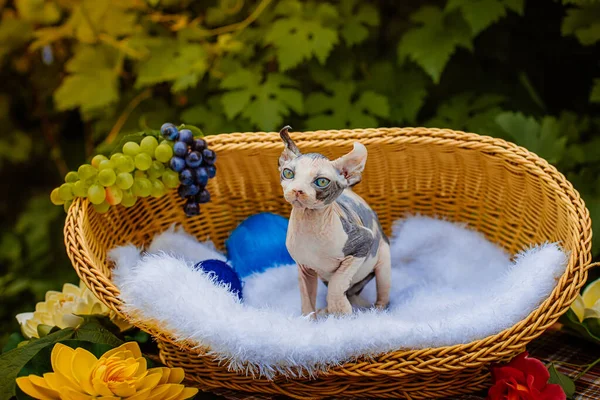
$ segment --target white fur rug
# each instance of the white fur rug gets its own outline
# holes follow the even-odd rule
[[[360,310],[352,316],[341,318],[331,317],[315,322],[301,316],[296,266],[279,267],[247,278],[243,290],[244,304],[221,286],[211,281],[206,274],[190,268],[198,261],[211,258],[225,259],[212,245],[199,243],[186,233],[172,229],[157,236],[145,253],[131,245],[113,249],[108,256],[115,262],[113,280],[120,290],[126,311],[143,320],[159,321],[164,329],[181,340],[190,340],[210,347],[211,353],[237,371],[270,377],[277,373],[312,376],[317,372],[362,356],[373,356],[394,350],[444,346],[470,342],[502,331],[526,317],[549,295],[566,266],[567,256],[556,244],[543,244],[519,254],[511,261],[510,255],[465,226],[425,217],[411,217],[396,224],[391,241],[393,272],[391,303],[388,311]],[[376,299],[374,280],[363,290],[363,296],[372,302]],[[326,287],[320,282],[318,304],[324,306]]]

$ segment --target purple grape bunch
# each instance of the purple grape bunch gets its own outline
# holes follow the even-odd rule
[[[200,210],[200,205],[210,201],[210,194],[206,187],[209,180],[215,177],[216,173],[216,165],[215,167],[216,156],[215,152],[207,147],[206,141],[200,138],[194,138],[191,130],[185,129],[178,130],[174,124],[170,123],[166,123],[161,126],[161,133],[165,139],[175,142],[173,146],[173,155],[169,162],[169,167],[174,171],[179,173],[179,178],[180,184],[178,188],[178,194],[186,201],[183,208],[186,216],[194,216],[199,214]]]

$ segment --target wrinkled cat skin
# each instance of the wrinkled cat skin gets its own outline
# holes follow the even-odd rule
[[[292,206],[286,242],[288,250],[298,265],[300,290],[303,315],[316,315],[317,279],[321,278],[328,287],[327,308],[317,313],[352,314],[352,303],[359,306],[368,306],[359,297],[361,290],[375,276],[377,291],[376,308],[383,309],[388,305],[391,280],[391,266],[389,242],[382,229],[376,214],[363,199],[352,191],[351,187],[360,182],[367,158],[367,151],[363,144],[355,143],[353,151],[333,161],[318,153],[302,154],[289,135],[289,125],[279,131],[285,147],[279,159],[279,167],[284,197]],[[326,186],[317,184],[326,182]]]

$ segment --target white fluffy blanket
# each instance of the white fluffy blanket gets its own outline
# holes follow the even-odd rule
[[[201,244],[186,233],[172,229],[157,236],[145,253],[131,245],[113,249],[109,255],[116,265],[113,278],[125,303],[125,311],[143,320],[159,321],[163,329],[182,340],[190,340],[210,347],[211,353],[237,371],[271,377],[276,373],[291,375],[310,375],[361,356],[372,356],[399,349],[413,349],[467,343],[502,331],[526,317],[549,295],[566,266],[567,256],[556,244],[543,244],[520,253],[511,261],[511,256],[466,226],[425,217],[412,217],[395,224],[391,240],[393,273],[391,303],[388,311],[361,310],[345,319],[331,317],[315,322],[300,316],[300,303],[295,266],[282,266],[247,278],[243,289],[244,303],[240,302],[223,287],[216,284],[204,273],[190,268],[198,261],[211,258],[226,259],[209,243]],[[362,293],[367,300],[375,301],[374,279]],[[326,287],[320,283],[318,306],[324,306]]]

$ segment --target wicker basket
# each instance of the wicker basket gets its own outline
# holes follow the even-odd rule
[[[374,129],[291,133],[303,152],[316,151],[333,158],[349,151],[355,140],[367,145],[369,156],[363,181],[355,188],[379,214],[384,229],[389,233],[392,222],[408,213],[441,216],[453,221],[466,222],[513,254],[533,243],[556,240],[570,253],[568,268],[549,297],[524,320],[498,334],[470,343],[440,348],[394,352],[336,367],[312,380],[278,378],[273,381],[237,375],[199,349],[192,350],[194,344],[176,343],[149,323],[144,328],[158,338],[161,360],[170,366],[183,367],[190,382],[204,389],[225,388],[247,392],[285,395],[297,398],[317,398],[329,396],[377,397],[414,399],[446,396],[483,389],[488,385],[489,363],[508,360],[524,350],[526,344],[538,336],[565,312],[585,282],[591,259],[591,222],[583,201],[564,176],[544,160],[524,149],[497,139],[448,130],[416,128]],[[218,153],[218,174],[209,187],[213,201],[204,206],[200,217],[186,218],[175,191],[159,199],[146,198],[131,208],[116,207],[104,215],[97,214],[87,201],[76,200],[69,210],[64,229],[67,252],[79,276],[106,305],[119,313],[121,305],[106,259],[107,249],[129,242],[144,246],[158,232],[177,222],[201,239],[211,238],[220,248],[229,234],[245,217],[260,211],[269,211],[288,216],[290,209],[282,197],[276,163],[283,146],[276,133],[246,133],[209,137],[210,146]]]

